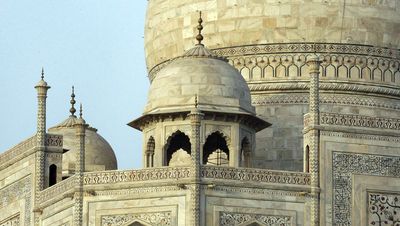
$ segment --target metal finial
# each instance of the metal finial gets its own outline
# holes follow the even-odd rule
[[[199,15],[198,23],[197,29],[199,32],[197,36],[196,37],[197,42],[198,40],[198,45],[202,45],[202,43],[201,43],[204,38],[203,37],[201,33],[203,29],[202,23],[203,21],[201,15],[202,17],[202,14],[200,10]]]
[[[70,112],[73,117],[76,111],[76,109],[74,107],[75,102],[76,104],[74,90],[74,86],[72,86],[72,90],[71,99],[70,101],[71,105]]]
[[[44,68],[42,66],[41,74],[41,78],[43,81],[44,77]]]
[[[81,119],[83,115],[83,110],[82,103],[80,103],[80,115],[79,113],[80,117]]]
[[[198,108],[198,96],[196,93],[195,98],[195,108]]]

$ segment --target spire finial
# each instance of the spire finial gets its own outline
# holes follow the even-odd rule
[[[198,96],[196,93],[195,98],[195,108],[198,108]]]
[[[201,33],[203,29],[202,22],[203,22],[202,17],[202,13],[200,10],[199,15],[198,24],[197,29],[199,32],[197,36],[196,37],[197,42],[198,40],[198,45],[204,45],[201,43],[204,38],[203,37]]]
[[[71,116],[75,116],[74,115],[76,111],[76,109],[74,107],[75,102],[76,104],[74,90],[74,86],[72,86],[72,91],[70,103],[71,103],[71,107],[70,110]]]
[[[44,68],[42,66],[41,75],[41,79],[44,80]]]
[[[83,115],[83,110],[82,103],[80,103],[80,115],[79,113],[80,117],[81,119]]]

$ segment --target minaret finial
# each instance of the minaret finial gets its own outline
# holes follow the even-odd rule
[[[71,116],[75,116],[74,115],[76,111],[76,109],[74,107],[75,102],[76,104],[74,90],[74,86],[72,86],[72,91],[70,103],[71,103],[71,107],[70,110]]]
[[[202,22],[203,22],[202,17],[202,13],[200,10],[199,15],[198,24],[197,29],[199,32],[197,36],[196,37],[197,42],[198,40],[198,45],[204,45],[201,43],[204,38],[203,37],[201,33],[203,29]]]
[[[79,113],[80,117],[81,119],[83,115],[83,110],[82,103],[80,103],[80,115]]]
[[[42,66],[41,75],[41,79],[44,80],[44,68]]]
[[[198,108],[198,96],[196,93],[195,98],[195,108]]]

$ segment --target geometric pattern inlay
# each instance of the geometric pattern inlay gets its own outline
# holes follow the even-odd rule
[[[158,226],[171,226],[171,214],[170,210],[165,212],[145,213],[124,214],[122,215],[114,215],[102,216],[101,221],[101,225],[104,226],[121,226],[135,221],[136,220],[147,223],[151,225]]]
[[[368,218],[369,225],[376,226],[387,225],[400,226],[400,194],[389,194],[373,193],[369,193],[368,196],[369,209]]]
[[[291,225],[291,217],[289,216],[281,216],[267,215],[257,214],[243,213],[239,213],[221,212],[219,217],[220,225],[223,226],[231,226],[242,225],[246,223],[259,222],[266,225],[271,226],[287,226]]]
[[[333,203],[333,225],[340,225],[347,226],[351,225],[351,220],[352,180],[351,178],[352,174],[358,174],[382,176],[400,177],[400,157],[396,156],[387,156],[367,154],[353,153],[333,152],[332,161],[333,161],[332,165]]]

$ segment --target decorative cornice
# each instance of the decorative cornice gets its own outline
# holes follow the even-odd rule
[[[328,93],[321,93],[320,98],[320,104],[334,104],[356,106],[361,106],[382,108],[389,109],[400,110],[400,103],[396,103],[391,99],[383,98],[361,95],[352,95]],[[254,94],[252,97],[252,104],[255,106],[259,105],[276,104],[308,104],[308,95],[305,91],[304,93],[291,93],[263,95],[264,94]]]
[[[381,129],[396,130],[400,130],[400,119],[396,118],[392,118],[374,117],[358,115],[345,114],[329,113],[320,113],[320,119],[321,125],[333,125],[338,126],[357,127],[366,128]]]
[[[320,80],[320,90],[325,91],[332,91],[351,92],[366,93],[371,95],[376,94],[392,96],[400,97],[400,91],[397,87],[388,85],[386,86],[369,83],[363,83],[349,82],[330,80]],[[283,81],[281,82],[271,82],[249,83],[249,87],[251,92],[255,95],[264,92],[293,91],[291,92],[301,91],[308,92],[309,88],[308,82],[304,81],[297,81],[296,83],[292,82]]]
[[[396,142],[396,143],[400,142],[400,137],[396,136],[384,136],[376,135],[364,134],[350,133],[344,132],[326,131],[321,131],[321,135],[323,136],[336,137],[342,138],[359,139],[367,140],[372,141],[379,141],[392,142]]]
[[[283,43],[275,44],[270,44],[248,45],[241,46],[237,46],[214,49],[213,50],[216,54],[228,57],[236,56],[253,55],[271,54],[292,53],[330,53],[347,54],[368,56],[372,56],[388,58],[400,58],[400,49],[392,49],[383,47],[379,47],[367,45],[353,44],[325,43]]]
[[[211,50],[217,55],[227,57],[235,67],[242,61],[242,65],[258,63],[251,59],[247,58],[262,57],[267,57],[266,59],[262,58],[260,61],[261,64],[277,62],[275,63],[294,64],[298,64],[302,66],[306,64],[306,59],[309,54],[314,53],[321,55],[323,59],[323,66],[330,62],[334,65],[351,65],[355,63],[355,58],[358,58],[357,63],[364,68],[368,62],[372,68],[377,68],[378,65],[385,67],[391,62],[394,70],[400,59],[400,50],[381,47],[376,47],[367,45],[351,44],[327,43],[280,43],[278,44],[267,44],[251,45],[228,47],[215,49]],[[157,73],[164,67],[170,63],[174,58],[160,63],[153,67],[149,72],[149,78],[151,82]],[[333,60],[328,56],[335,55]],[[344,58],[348,59],[343,63]],[[270,62],[268,58],[272,58]]]

